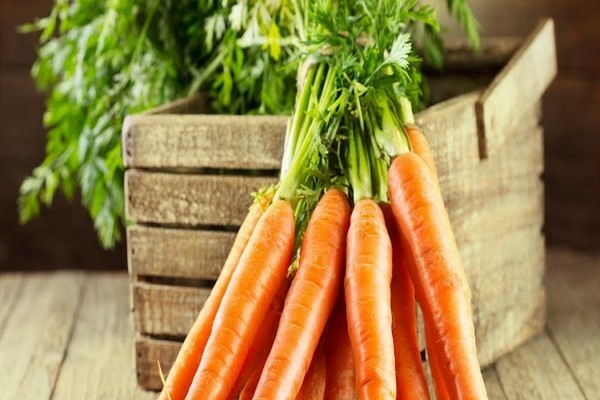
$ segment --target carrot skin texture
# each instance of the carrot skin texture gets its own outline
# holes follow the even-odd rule
[[[266,361],[266,357],[265,359],[261,360],[259,364],[250,377],[246,383],[244,387],[239,396],[239,400],[251,400],[253,397]]]
[[[346,316],[346,309],[343,292],[339,297],[329,322],[325,344],[326,360],[326,383],[324,397],[325,400],[354,400],[355,392],[355,381],[354,360],[348,332],[348,326]]]
[[[415,154],[419,156],[425,163],[429,169],[433,176],[435,182],[439,182],[439,177],[437,169],[434,160],[433,153],[426,138],[419,127],[415,125],[407,125],[406,128],[407,135],[411,144],[412,150]]]
[[[431,149],[427,140],[418,126],[410,124],[407,128],[407,133],[412,147],[412,151],[423,160],[431,172],[436,183],[439,188],[439,177]],[[430,370],[434,384],[435,391],[437,400],[450,400],[445,386],[441,372],[441,367],[433,348],[434,344],[438,340],[433,337],[435,333],[428,329],[426,332],[427,352]]]
[[[296,400],[323,400],[326,381],[326,362],[325,353],[323,350],[323,346],[319,346],[313,356],[313,359],[304,379],[300,390],[296,397]]]
[[[300,389],[325,326],[333,308],[340,289],[343,277],[346,237],[350,216],[350,206],[344,193],[336,189],[331,189],[321,198],[314,211],[304,235],[300,256],[299,265],[288,294],[275,340],[255,393],[254,399],[270,400],[275,399],[295,399]]]
[[[293,210],[288,202],[281,200],[275,202],[268,208],[259,221],[233,275],[215,318],[212,331],[203,356],[187,396],[187,400],[209,399],[214,400],[226,399],[233,387],[259,326],[264,319],[271,303],[286,276],[294,245],[295,224]]]
[[[403,251],[399,234],[389,205],[382,206],[392,246],[392,261],[393,267],[391,286],[391,307],[393,319],[392,332],[394,340],[394,351],[397,398],[405,400],[429,400],[430,396],[425,376],[418,343],[415,294],[411,279],[406,266],[406,255]]]
[[[244,250],[263,212],[260,204],[256,203],[252,205],[236,236],[235,240],[221,272],[208,298],[188,334],[168,375],[158,400],[184,400],[192,382],[211,332],[214,319],[223,297]]]
[[[358,400],[378,399],[376,400],[396,399],[395,361],[393,353],[392,318],[390,305],[391,299],[390,287],[392,274],[392,249],[383,214],[378,205],[370,199],[363,199],[356,203],[352,213],[350,229],[348,233],[346,274],[344,285],[349,336],[354,357],[354,363],[356,370],[356,385]]]
[[[402,238],[402,242],[410,260],[407,264],[417,297],[425,316],[425,322],[431,324],[429,328],[434,330],[437,340],[433,349],[438,357],[440,365],[445,366],[442,370],[445,385],[451,398],[456,399],[488,399],[477,356],[474,330],[472,318],[470,292],[450,223],[439,188],[426,164],[414,152],[398,156],[393,162],[388,174],[390,197],[394,216]]]
[[[435,343],[437,340],[433,337],[433,333],[426,329],[426,341],[428,362],[431,373],[432,378],[436,395],[436,400],[450,400],[447,390],[444,383],[444,380],[440,364],[434,349]]]
[[[259,365],[262,370],[274,341],[285,300],[290,284],[290,279],[285,279],[274,299],[265,318],[260,325],[253,342],[248,352],[240,373],[230,394],[229,399],[235,399],[240,393]]]

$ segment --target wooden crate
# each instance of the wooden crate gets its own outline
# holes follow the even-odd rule
[[[543,132],[539,125],[541,113],[540,99],[556,72],[553,22],[546,19],[526,40],[504,39],[486,41],[480,54],[472,55],[459,46],[449,50],[446,72],[431,75],[432,99],[446,99],[418,114],[416,119],[430,141],[439,171],[441,187],[472,291],[473,313],[481,365],[488,365],[541,330],[544,323],[545,296],[542,282],[545,260],[543,226],[543,185],[540,178],[543,167]],[[204,98],[197,97],[179,101],[144,114],[128,116],[123,129],[127,218],[135,223],[127,228],[128,261],[131,278],[132,312],[137,336],[136,345],[137,375],[141,387],[160,389],[157,360],[167,372],[182,341],[210,291],[251,201],[250,193],[258,187],[276,181],[282,151],[286,118],[266,116],[229,116],[196,114],[205,109]]]

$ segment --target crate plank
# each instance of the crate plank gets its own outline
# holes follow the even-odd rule
[[[24,275],[16,273],[0,273],[0,340],[1,338],[5,327],[13,312],[13,308],[21,295],[21,291],[25,282],[25,278]]]
[[[3,396],[8,399],[26,399],[49,398],[54,389],[69,342],[72,327],[76,318],[79,296],[83,283],[82,274],[61,272],[52,274],[40,274],[30,275],[20,291],[19,297],[6,324],[6,330],[0,338],[0,384]]]
[[[159,363],[163,372],[166,376],[171,366],[172,366],[181,347],[181,342],[149,338],[144,336],[137,338],[135,345],[136,353],[136,361],[137,381],[140,386],[148,389],[157,390],[163,389],[158,369]]]
[[[141,390],[135,385],[135,375],[131,347],[133,340],[133,334],[127,310],[128,305],[126,293],[128,288],[128,277],[120,273],[103,273],[101,274],[89,274],[86,287],[82,297],[78,320],[73,331],[71,341],[52,398],[61,400],[80,399],[150,400],[156,397],[154,393]]]
[[[241,223],[251,202],[250,194],[259,187],[276,181],[275,177],[182,174],[129,170],[126,174],[127,208],[128,218],[143,223],[236,226]],[[530,173],[539,174],[543,168],[542,130],[534,125],[537,117],[530,117],[525,120],[523,132],[516,137],[515,141],[505,145],[496,157],[481,162],[477,159],[472,161],[478,165],[464,168],[456,166],[452,173],[440,174],[440,183],[448,209],[452,210],[456,203],[462,203],[465,198],[471,196],[481,196],[492,197],[507,190],[520,189],[519,184],[528,185],[530,183],[514,178]],[[440,157],[436,157],[436,163],[440,164]],[[445,148],[449,144],[440,145]]]
[[[230,115],[165,115],[141,114],[126,117],[123,125],[124,157],[125,165],[131,167],[188,168],[262,169],[275,170],[279,168],[282,154],[287,118],[282,116]]]
[[[518,122],[520,116],[541,99],[541,97],[557,73],[556,53],[553,21],[549,19],[540,22],[537,27],[481,96],[476,104],[479,138],[480,136],[480,153],[482,157],[486,157],[494,153],[502,143],[509,140],[514,127]]]
[[[494,366],[486,368],[483,372],[483,378],[485,383],[488,396],[488,400],[507,400],[507,399]]]
[[[132,283],[134,322],[136,331],[146,334],[180,337],[185,336],[193,324],[202,306],[210,293],[211,288],[185,287],[137,282]]]
[[[548,336],[544,333],[518,349],[502,358],[497,362],[496,367],[500,381],[508,399],[552,400],[557,399],[585,399],[559,353]]]
[[[573,374],[580,388],[588,399],[596,398],[600,393],[600,381],[597,374],[600,369],[600,335],[598,331],[600,324],[600,279],[585,279],[592,276],[600,270],[600,254],[578,254],[568,251],[561,251],[549,254],[549,264],[548,285],[553,288],[548,294],[548,330],[550,338],[557,347],[569,369]]]
[[[131,226],[127,228],[128,252],[130,273],[135,276],[157,276],[216,280],[228,255],[236,234],[232,232],[164,228],[159,227]]]
[[[239,226],[242,222],[252,201],[250,195],[260,187],[274,183],[277,179],[273,177],[251,176],[207,175],[196,175],[150,172],[134,170],[128,170],[125,177],[126,196],[127,200],[126,211],[127,218],[137,222],[169,224],[200,225]]]
[[[543,251],[543,242],[539,239],[534,247],[522,238],[532,236],[531,229],[508,236],[502,241],[495,240],[486,244],[471,244],[470,246],[492,248],[497,257],[484,257],[479,253],[472,259],[464,259],[465,267],[470,283],[473,287],[473,300],[477,304],[480,296],[491,304],[480,305],[481,309],[476,309],[477,313],[483,315],[489,310],[495,312],[506,303],[513,306],[516,301],[527,301],[529,296],[536,300],[535,288],[539,288],[544,264],[539,261],[538,253]],[[138,332],[149,335],[181,337],[185,335],[195,320],[200,309],[210,292],[210,287],[185,287],[142,282],[133,282],[132,287],[135,325]],[[485,281],[487,275],[494,274],[493,270],[502,270],[494,275],[500,282],[499,286],[489,285]],[[515,284],[522,276],[525,290]],[[504,251],[510,247],[510,252]],[[468,246],[465,251],[469,254]],[[511,282],[515,287],[511,288]]]

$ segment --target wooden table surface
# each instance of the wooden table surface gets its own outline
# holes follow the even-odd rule
[[[25,399],[154,399],[157,394],[137,389],[134,368],[133,332],[129,312],[128,277],[125,273],[87,272],[54,272],[50,273],[13,273],[0,275],[0,400]],[[490,399],[600,399],[600,271],[600,255],[585,255],[562,250],[550,250],[547,262],[548,321],[545,332],[501,359],[484,373]]]

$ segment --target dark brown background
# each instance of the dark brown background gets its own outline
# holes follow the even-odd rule
[[[533,28],[539,16],[551,16],[555,19],[558,48],[559,75],[544,98],[544,112],[546,169],[544,176],[546,183],[546,232],[549,244],[567,245],[581,249],[600,249],[600,104],[600,13],[598,0],[470,0],[475,13],[482,23],[484,35],[525,35]],[[36,38],[32,35],[18,35],[15,30],[17,25],[48,14],[51,4],[50,0],[0,0],[0,268],[32,269],[37,268],[124,268],[126,264],[124,245],[111,252],[101,250],[97,242],[91,220],[76,200],[71,205],[58,195],[53,208],[43,211],[40,218],[23,227],[18,224],[16,201],[20,182],[42,159],[44,154],[45,134],[41,123],[45,97],[37,92],[28,72],[35,58]]]

